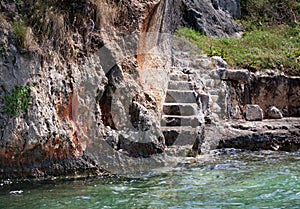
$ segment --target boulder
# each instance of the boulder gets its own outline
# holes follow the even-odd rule
[[[270,106],[267,110],[266,113],[267,111],[267,117],[270,119],[279,119],[283,118],[283,114],[282,113],[278,108],[274,106]]]
[[[259,105],[251,105],[250,104],[246,105],[246,107],[245,116],[246,120],[251,121],[262,121],[263,119],[263,111],[260,107]]]

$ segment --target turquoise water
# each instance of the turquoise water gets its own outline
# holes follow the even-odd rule
[[[60,182],[41,182],[6,185],[0,186],[0,208],[175,208],[273,208],[300,208],[300,153],[266,152],[230,152],[226,154],[216,153],[198,158],[194,163],[188,164],[183,163],[175,168],[162,168],[142,175],[129,178],[121,178],[95,179]]]

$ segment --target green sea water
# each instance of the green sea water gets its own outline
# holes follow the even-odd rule
[[[193,163],[180,163],[177,167],[156,169],[144,174],[129,176],[125,178],[109,178],[103,179],[99,178],[70,181],[56,181],[21,183],[2,182],[0,188],[0,208],[24,208],[28,209],[49,208],[80,208],[84,209],[91,208],[187,208],[290,208],[300,209],[300,152],[293,153],[262,151],[258,152],[238,152],[231,150],[225,152],[216,152],[195,159]]]

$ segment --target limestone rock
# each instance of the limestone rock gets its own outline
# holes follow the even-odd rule
[[[275,106],[271,106],[267,109],[266,113],[267,111],[267,117],[271,119],[279,119],[283,118],[282,112],[276,107]]]
[[[225,60],[218,56],[213,56],[212,59],[219,68],[226,68],[227,64],[227,62]]]
[[[263,119],[263,110],[257,105],[248,105],[250,104],[246,105],[246,107],[245,116],[246,120],[251,121],[262,121]]]
[[[299,151],[300,145],[300,132],[299,128],[300,122],[299,118],[284,118],[280,120],[271,119],[263,121],[234,121],[228,122],[225,126],[226,128],[224,129],[224,125],[217,129],[221,131],[221,133],[218,137],[220,139],[218,146],[212,148],[233,148],[237,149],[258,150],[263,149],[267,150],[294,151]]]
[[[191,27],[199,31],[208,36],[219,38],[231,36],[236,35],[244,30],[243,28],[235,23],[231,15],[227,12],[219,8],[220,5],[218,1],[205,0],[201,1],[182,0],[183,7],[182,11],[183,11],[181,15],[183,20],[181,24],[185,26]],[[222,3],[222,7],[226,7],[226,10],[231,10],[232,6]]]
[[[250,80],[250,74],[248,70],[220,70],[220,76],[222,80],[229,80],[238,81],[240,83],[248,83]]]
[[[300,77],[292,76],[288,76],[276,73],[274,75],[270,75],[263,73],[257,73],[251,75],[251,80],[250,85],[253,87],[250,92],[251,100],[253,103],[258,104],[264,111],[271,105],[275,105],[278,109],[283,110],[285,116],[294,117],[300,116],[294,110],[300,107]]]
[[[241,18],[241,11],[240,0],[216,0],[214,1],[219,3],[219,7],[224,10],[228,12],[235,18]]]
[[[149,116],[148,111],[145,107],[137,102],[133,102],[133,103],[130,109],[131,121],[133,126],[139,130],[146,131],[150,129],[151,125]]]

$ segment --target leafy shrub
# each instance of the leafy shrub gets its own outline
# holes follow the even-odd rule
[[[292,24],[300,19],[300,2],[293,0],[280,0],[282,1],[274,0],[241,0],[242,17],[247,20],[251,21],[257,25],[268,24],[275,25],[273,24],[284,23]]]
[[[4,98],[2,100],[3,103],[2,110],[6,115],[11,116],[17,116],[21,111],[25,111],[27,110],[29,105],[31,104],[30,87],[26,86],[22,86],[16,85],[12,91],[11,94],[4,96]]]

